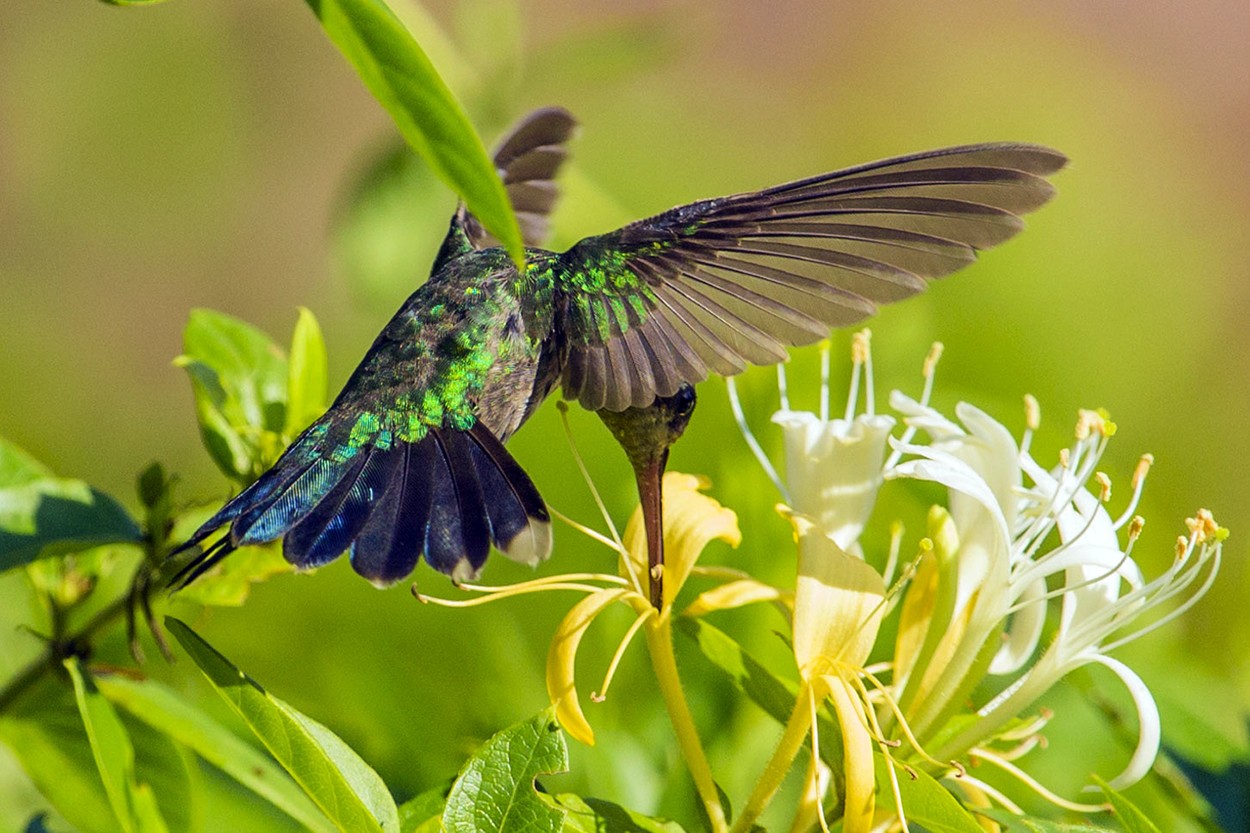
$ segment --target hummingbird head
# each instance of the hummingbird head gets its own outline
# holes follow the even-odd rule
[[[597,413],[622,447],[637,472],[658,464],[662,471],[667,461],[669,448],[682,436],[694,411],[697,398],[693,386],[684,383],[673,396],[655,398],[651,405],[644,407],[632,407],[620,412],[602,410]]]

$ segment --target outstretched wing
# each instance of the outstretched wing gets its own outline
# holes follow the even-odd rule
[[[554,180],[567,155],[566,143],[576,129],[576,121],[567,110],[557,107],[548,107],[535,110],[523,117],[500,142],[492,157],[519,223],[524,243],[528,246],[541,246],[548,236],[549,216],[559,194]],[[461,203],[453,216],[451,226],[434,267],[436,272],[443,260],[471,249],[484,249],[501,245]]]
[[[1055,190],[1045,178],[1067,163],[1063,154],[1041,146],[1003,143],[956,147],[889,159],[741,195],[699,201],[580,242],[563,255],[556,273],[563,311],[562,324],[570,351],[562,380],[565,395],[593,410],[645,407],[657,396],[671,396],[681,384],[701,381],[711,372],[732,376],[751,364],[771,364],[785,359],[785,347],[818,341],[832,328],[855,323],[872,314],[878,306],[921,292],[927,280],[951,273],[974,261],[976,252],[1004,242],[1023,228],[1019,217],[1049,201]]]

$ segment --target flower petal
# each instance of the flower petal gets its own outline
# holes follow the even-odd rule
[[[840,677],[830,675],[823,678],[828,688],[828,695],[841,730],[844,752],[845,800],[842,833],[868,833],[872,828],[875,811],[875,778],[871,736],[866,725],[866,718],[852,688]]]
[[[1116,790],[1127,788],[1142,778],[1151,768],[1159,752],[1161,736],[1161,723],[1157,705],[1143,680],[1126,665],[1118,660],[1099,654],[1091,656],[1090,661],[1102,664],[1118,676],[1125,685],[1133,699],[1138,715],[1139,726],[1138,743],[1128,765],[1119,775],[1109,781],[1109,785]]]
[[[736,548],[742,541],[736,514],[700,491],[710,485],[706,479],[683,473],[668,472],[662,480],[665,554],[663,607],[669,608],[684,584],[702,551],[710,541],[719,539]],[[632,516],[625,531],[623,542],[638,575],[647,575],[646,536],[640,507]]]
[[[884,601],[886,589],[883,580],[876,570],[861,559],[846,553],[834,540],[805,518],[796,516],[791,519],[794,525],[799,552],[799,564],[795,595],[794,634],[794,651],[800,671],[806,676],[822,672],[835,662],[858,667],[866,662],[872,649],[885,608]]]
[[[883,415],[862,415],[850,421],[839,419],[823,421],[810,412],[778,411],[772,420],[783,428],[786,481],[797,513],[810,517],[829,532],[840,547],[849,551],[857,541],[872,511],[883,480],[882,472],[887,440],[895,424],[894,418]]]
[[[698,617],[714,611],[735,608],[758,602],[778,601],[789,607],[793,607],[793,594],[752,579],[744,579],[725,583],[701,594],[682,613],[687,616]]]
[[[575,660],[580,641],[595,617],[611,604],[633,592],[623,588],[610,588],[593,593],[574,605],[562,621],[553,637],[549,650],[546,668],[546,683],[549,697],[556,710],[556,718],[570,735],[588,745],[594,745],[594,734],[581,709],[575,682]]]

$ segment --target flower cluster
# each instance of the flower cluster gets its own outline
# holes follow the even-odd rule
[[[1029,451],[1039,412],[1035,400],[1026,398],[1027,430],[1018,443],[1004,426],[976,407],[961,402],[952,421],[929,404],[940,344],[925,361],[925,390],[918,401],[895,391],[889,402],[906,426],[898,439],[891,436],[896,420],[874,412],[867,332],[855,337],[852,395],[843,419],[789,411],[786,402],[773,419],[783,430],[786,477],[777,484],[791,504],[799,555],[793,627],[796,662],[809,697],[829,702],[840,723],[845,754],[844,831],[869,831],[876,817],[871,746],[900,763],[928,769],[937,776],[956,775],[967,793],[991,796],[1013,810],[1011,800],[966,774],[960,760],[1001,767],[1067,808],[1096,809],[1051,796],[1011,762],[1034,744],[1044,718],[1029,720],[1027,712],[1051,686],[1079,666],[1095,663],[1112,670],[1127,687],[1137,708],[1139,731],[1136,752],[1110,786],[1125,787],[1146,774],[1159,750],[1159,717],[1148,689],[1128,666],[1108,654],[1179,615],[1206,592],[1218,570],[1224,531],[1204,509],[1188,520],[1169,570],[1147,582],[1131,553],[1145,521],[1134,514],[1152,458],[1144,455],[1132,477],[1129,507],[1114,520],[1106,509],[1112,481],[1096,468],[1116,427],[1102,411],[1080,411],[1072,444],[1051,468],[1041,465]],[[930,509],[927,536],[894,589],[887,589],[896,569],[897,543],[880,572],[863,559],[859,538],[884,483],[911,479],[945,486],[948,504]],[[899,619],[892,661],[867,668],[883,615],[897,608]],[[975,688],[998,679],[998,691],[970,715],[966,705]],[[1044,649],[1039,650],[1049,609],[1058,607],[1058,627]],[[857,412],[861,378],[866,382],[865,410]],[[744,421],[739,421],[753,449],[759,448]]]

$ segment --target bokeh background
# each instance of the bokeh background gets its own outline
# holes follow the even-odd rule
[[[931,340],[946,343],[936,399],[943,407],[967,397],[1019,431],[1023,393],[1039,397],[1046,423],[1038,444],[1052,455],[1067,438],[1077,407],[1106,406],[1120,427],[1103,466],[1118,482],[1121,507],[1138,453],[1157,456],[1142,510],[1149,524],[1137,552],[1152,571],[1165,568],[1184,517],[1204,505],[1232,532],[1220,581],[1192,614],[1129,651],[1157,692],[1166,722],[1223,722],[1235,740],[1250,693],[1249,478],[1245,477],[1245,415],[1250,409],[1250,188],[1250,5],[1236,1],[822,3],[497,0],[395,3],[489,140],[529,107],[559,102],[583,123],[555,228],[558,246],[694,198],[750,189],[892,154],[956,143],[1008,139],[1048,143],[1071,156],[1056,202],[1028,220],[1028,232],[964,272],[873,321],[878,390],[919,388],[918,367]],[[298,0],[176,0],[146,9],[14,0],[0,4],[0,433],[65,475],[84,478],[134,507],[133,475],[154,458],[179,473],[185,500],[222,499],[228,487],[199,445],[189,385],[172,363],[189,310],[209,306],[251,321],[285,342],[301,305],[313,309],[326,330],[333,386],[341,384],[383,322],[425,275],[455,199],[418,164],[396,159],[392,126]],[[545,642],[571,598],[538,598],[465,613],[418,605],[403,587],[378,593],[339,563],[312,577],[283,576],[259,587],[244,607],[197,616],[199,632],[275,692],[334,728],[375,765],[402,798],[446,778],[485,736],[542,708]],[[628,658],[610,698],[591,713],[601,746],[574,750],[574,773],[563,782],[641,808],[690,818],[683,776],[665,777],[673,760],[639,652]],[[746,452],[729,417],[723,383],[710,381],[672,467],[709,475],[716,496],[741,514],[744,546],[709,554],[784,581],[792,570],[784,524],[771,511],[777,498]],[[601,528],[550,403],[511,445],[555,507]],[[721,754],[747,763],[724,775],[729,793],[741,795],[774,732],[759,714],[736,706],[691,663],[691,692]],[[625,461],[594,417],[572,413],[573,431],[618,524],[633,505]],[[39,650],[37,640],[12,628],[30,609],[20,575],[0,577],[0,680]],[[19,824],[41,801],[0,748],[0,827]],[[547,572],[611,566],[606,551],[563,529]],[[750,418],[775,452],[767,417],[777,404],[772,373],[758,370],[742,382]],[[625,622],[598,625],[583,657],[592,689]],[[793,361],[792,384],[810,404],[817,372],[810,350]],[[1073,789],[1085,772],[1066,772],[1060,727],[1048,753],[1054,783]],[[731,617],[766,652],[779,618]],[[183,690],[200,691],[188,668],[153,668]],[[529,575],[497,559],[485,576],[496,583]],[[1230,750],[1180,749],[1212,766],[1228,760]],[[447,592],[444,579],[423,570],[417,578],[425,592]],[[1229,806],[1245,799],[1245,784],[1226,777]],[[1109,747],[1104,776],[1124,757]],[[123,662],[119,639],[101,654]]]

